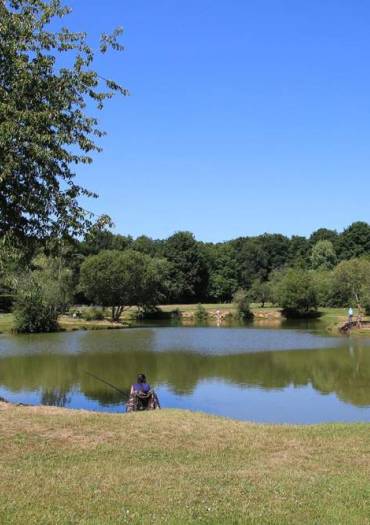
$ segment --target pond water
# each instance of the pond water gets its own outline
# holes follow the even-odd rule
[[[119,387],[124,392],[128,391],[138,372],[145,372],[158,394],[163,407],[191,409],[245,420],[279,423],[313,423],[335,421],[370,421],[370,339],[350,337],[329,337],[307,329],[275,329],[248,327],[189,327],[144,326],[125,330],[84,331],[26,336],[0,336],[0,395],[12,402],[52,405],[103,411],[123,412],[125,395],[117,392],[86,373],[92,373]]]

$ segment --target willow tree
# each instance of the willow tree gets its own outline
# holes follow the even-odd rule
[[[0,236],[11,234],[19,238],[39,237],[43,238],[56,234],[74,234],[81,231],[89,220],[89,216],[79,204],[80,196],[96,196],[76,183],[74,170],[77,164],[87,164],[92,162],[91,153],[101,150],[95,140],[103,135],[95,115],[88,114],[87,105],[90,100],[96,104],[97,109],[102,109],[106,100],[116,92],[126,95],[127,91],[113,80],[102,78],[94,68],[96,53],[106,53],[109,48],[119,51],[123,48],[117,40],[122,30],[117,28],[111,35],[102,34],[98,51],[94,51],[88,43],[86,34],[73,32],[66,28],[55,30],[57,20],[66,16],[71,11],[58,0],[0,0]]]

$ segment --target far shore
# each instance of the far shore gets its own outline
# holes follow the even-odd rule
[[[133,307],[126,310],[121,318],[120,322],[111,322],[107,308],[104,320],[86,320],[82,318],[75,318],[69,315],[64,315],[59,318],[59,324],[61,331],[120,329],[128,328],[136,323],[137,308]],[[176,304],[172,305],[159,305],[157,315],[153,319],[177,320],[186,325],[197,324],[196,318],[197,304]],[[345,308],[321,308],[316,323],[317,328],[332,335],[341,335],[340,328],[347,322],[347,312]],[[263,307],[256,304],[251,307],[254,317],[250,325],[269,328],[278,328],[289,322],[283,317],[280,309],[268,304]],[[207,320],[202,322],[211,325],[228,326],[235,321],[235,308],[233,304],[221,303],[217,304],[202,304],[207,313]],[[1,313],[0,318],[0,333],[12,333],[14,317],[12,313]],[[370,324],[359,327],[355,327],[349,332],[361,335],[370,335]],[[364,321],[370,322],[370,317],[365,317]]]

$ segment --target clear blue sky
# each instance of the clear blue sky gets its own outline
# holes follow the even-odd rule
[[[107,213],[114,219],[117,232],[136,236],[142,234],[163,238],[178,230],[191,230],[199,240],[219,241],[266,232],[307,235],[322,226],[341,230],[355,220],[369,221],[370,167],[370,3],[365,0],[230,0],[140,0],[66,0],[74,11],[66,25],[88,32],[94,41],[99,33],[120,24],[126,29],[122,40],[127,50],[122,54],[111,54],[98,64],[99,71],[125,85],[132,92],[129,98],[117,98],[108,104],[99,118],[108,135],[102,142],[104,149],[91,167],[78,169],[78,181],[101,195],[97,201],[89,201],[88,205],[96,214]]]

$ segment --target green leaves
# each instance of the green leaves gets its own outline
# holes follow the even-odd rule
[[[153,307],[164,298],[167,282],[168,264],[165,260],[156,258],[131,250],[120,251],[116,250],[101,251],[98,255],[87,257],[81,267],[80,280],[80,288],[87,297],[96,304],[112,307],[112,319],[118,321],[124,308],[128,306]]]
[[[103,135],[96,118],[86,113],[86,106],[89,99],[95,102],[97,109],[103,109],[105,101],[117,93],[128,95],[127,90],[113,80],[104,79],[93,68],[95,53],[88,43],[86,33],[72,32],[66,27],[51,33],[49,25],[54,18],[63,18],[70,11],[58,0],[47,2],[39,0],[6,0],[0,3],[0,229],[0,235],[11,233],[20,238],[34,236],[43,238],[51,235],[80,233],[90,222],[90,215],[78,205],[80,195],[97,196],[75,183],[74,165],[81,163],[87,164],[92,162],[91,153],[101,151],[95,140]],[[122,47],[117,40],[122,31],[118,28],[110,35],[103,35],[101,52],[105,52],[110,48],[121,51]],[[61,55],[70,55],[72,66],[65,67],[66,60],[60,61]]]

